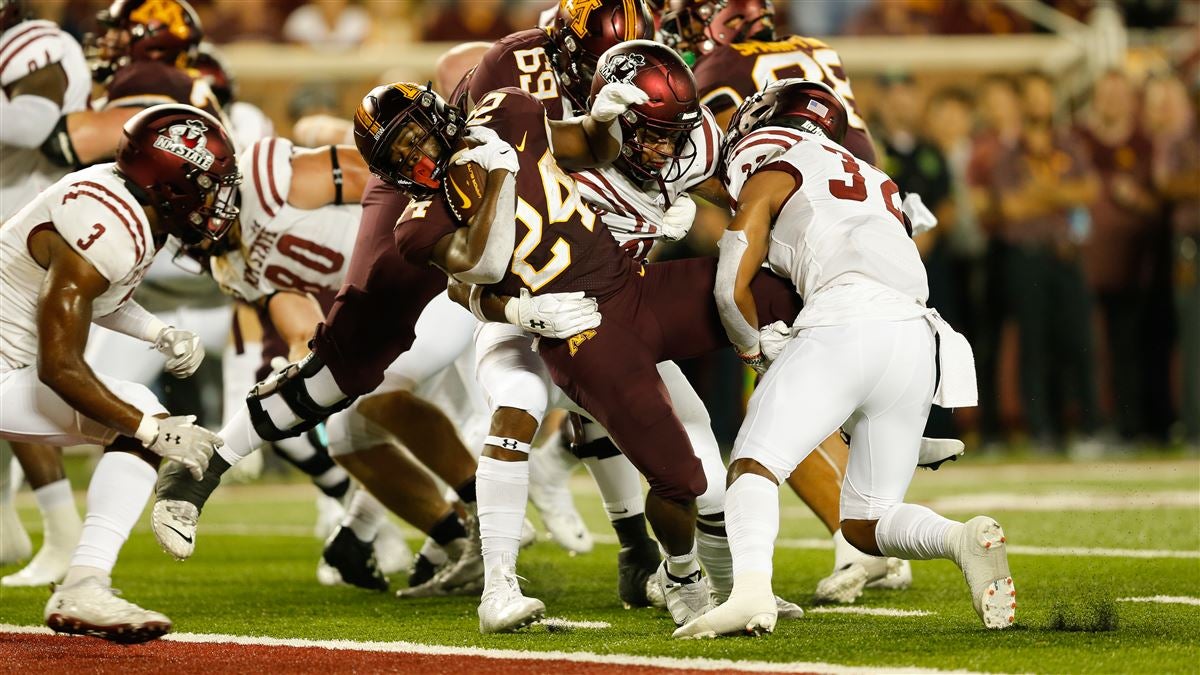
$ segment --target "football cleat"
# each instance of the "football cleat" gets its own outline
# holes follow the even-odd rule
[[[866,588],[871,589],[894,590],[905,590],[911,587],[912,581],[912,569],[910,561],[893,558],[887,558],[886,574],[881,578],[874,578],[868,581]]]
[[[618,596],[626,608],[656,606],[665,607],[661,586],[658,582],[656,574],[662,559],[657,542],[647,539],[636,546],[623,548],[618,552]]]
[[[818,583],[814,596],[814,602],[820,604],[849,604],[855,602],[869,582],[885,579],[890,569],[889,559],[861,554],[852,562],[844,565]]]
[[[805,615],[804,611],[800,606],[781,597],[776,594],[775,599],[777,618],[782,619],[791,620],[802,619]]]
[[[53,583],[61,582],[67,571],[73,552],[73,548],[68,548],[49,540],[37,553],[28,565],[14,573],[0,578],[0,586],[7,587],[43,587]]]
[[[444,546],[449,558],[447,564],[442,567],[427,581],[419,585],[400,590],[396,594],[398,598],[414,598],[459,595],[478,595],[483,588],[484,568],[477,527],[469,527],[470,537],[455,539]]]
[[[658,582],[663,591],[668,610],[677,626],[681,626],[695,619],[712,608],[711,598],[708,587],[699,570],[685,578],[676,577],[667,572],[665,560],[659,567],[656,574]],[[775,605],[772,601],[772,613]]]
[[[1006,538],[1000,525],[992,517],[978,516],[966,522],[957,535],[957,540],[953,542],[957,560],[970,590],[974,608],[986,627],[990,629],[1006,629],[1015,622],[1016,606],[1016,591],[1007,560]]]
[[[417,555],[409,574],[408,581],[409,588],[419,586],[429,581],[435,574],[438,566],[422,553]]]
[[[542,521],[554,542],[572,554],[588,553],[594,548],[594,541],[575,505],[568,484],[571,472],[578,461],[557,444],[535,447],[529,457],[530,471],[529,499],[538,511]]]
[[[963,455],[965,451],[965,444],[959,439],[944,439],[922,438],[919,450],[918,467],[936,471],[942,464],[948,461],[956,461],[958,457]]]
[[[89,577],[69,586],[58,586],[47,603],[44,613],[46,625],[57,632],[79,635],[88,635],[120,643],[134,644],[153,640],[171,631],[172,623],[164,614],[144,609],[116,596],[119,592],[109,587],[96,577]]]
[[[479,628],[481,634],[488,634],[515,631],[543,618],[545,613],[545,605],[541,600],[524,596],[519,586],[518,578],[513,570],[508,569],[492,573],[501,580],[485,588],[478,608]]]
[[[388,580],[380,569],[376,559],[375,549],[372,543],[359,540],[350,527],[338,527],[326,542],[321,559],[318,564],[317,576],[320,583],[327,586],[346,584],[369,590],[382,591],[388,590]]]
[[[397,573],[409,569],[414,563],[413,555],[403,537],[403,533],[398,525],[387,519],[381,526],[374,542],[375,553],[379,568],[385,575]]]
[[[0,509],[0,565],[8,565],[29,559],[33,552],[32,543],[23,525],[19,519],[16,508],[8,504],[4,509]]]
[[[759,583],[739,579],[741,593],[736,590],[727,602],[696,617],[684,624],[673,633],[673,638],[711,638],[719,635],[742,634],[755,636],[773,632],[778,618],[776,603],[770,587],[769,574],[765,574]],[[753,590],[744,590],[753,586]]]
[[[194,553],[199,511],[196,505],[186,501],[174,500],[161,500],[155,502],[152,512],[152,529],[161,547],[179,561],[186,560]]]

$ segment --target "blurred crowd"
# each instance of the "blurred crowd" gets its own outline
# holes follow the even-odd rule
[[[372,44],[394,44],[398,40],[450,41],[493,40],[535,23],[538,14],[554,4],[552,0],[195,0],[194,4],[210,39],[218,44],[239,41],[304,44],[323,49],[345,49]],[[1005,34],[1034,32],[1041,29],[1023,13],[1017,12],[999,0],[778,0],[776,4],[780,25],[795,34],[824,36],[839,35]],[[1192,25],[1200,18],[1200,4],[1192,0],[1117,0],[1116,5],[1130,28],[1151,28]],[[105,0],[39,0],[43,15],[57,19],[64,28],[80,37],[89,29],[96,11],[109,3]],[[1027,0],[1031,4],[1043,4],[1084,22],[1100,0]]]

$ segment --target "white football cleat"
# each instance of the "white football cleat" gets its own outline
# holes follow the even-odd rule
[[[37,553],[28,565],[16,572],[0,578],[0,586],[7,587],[43,587],[53,583],[60,583],[68,570],[73,550],[50,542],[43,546]]]
[[[96,577],[89,577],[69,586],[58,586],[45,607],[44,616],[46,624],[56,632],[97,637],[116,642],[132,644],[153,640],[171,631],[172,623],[164,614],[144,609],[117,596],[118,592],[107,586]]]
[[[194,553],[199,510],[193,503],[180,500],[160,500],[155,502],[152,512],[152,529],[162,549],[178,560],[186,560]]]
[[[684,580],[667,573],[665,560],[657,569],[656,578],[665,599],[666,606],[677,626],[681,626],[693,620],[712,608],[711,596],[707,583],[698,570]]]
[[[894,590],[905,590],[911,587],[912,581],[912,570],[910,561],[893,558],[887,558],[886,575],[880,578],[874,578],[868,581],[866,588],[871,589]]]
[[[18,517],[15,506],[9,505],[0,510],[0,565],[8,565],[29,559],[33,552],[32,543],[26,531]]]
[[[871,574],[862,562],[857,561],[836,570],[828,576],[819,581],[814,593],[813,602],[820,604],[850,604],[855,602],[861,595]]]
[[[469,527],[469,537],[456,539],[443,546],[450,560],[436,572],[431,579],[420,585],[401,589],[396,594],[398,598],[414,598],[459,595],[478,595],[483,588],[484,576],[484,565],[481,553],[477,527]]]
[[[570,553],[579,554],[591,552],[594,546],[593,538],[576,508],[568,485],[572,469],[578,461],[558,444],[549,444],[532,449],[529,459],[530,471],[529,500],[533,503],[553,541]]]
[[[805,615],[804,611],[800,606],[781,597],[776,594],[775,599],[777,618],[780,619],[793,620],[802,619]]]
[[[725,603],[693,619],[676,630],[672,638],[711,638],[719,635],[742,634],[755,636],[773,632],[778,618],[775,597],[771,592],[769,574],[763,574],[761,579],[755,579],[756,575],[739,578],[740,592],[735,584],[735,591]]]
[[[918,467],[936,471],[942,464],[948,461],[954,461],[965,452],[965,444],[959,439],[939,439],[922,437],[919,449]]]
[[[413,564],[414,556],[403,536],[403,532],[399,526],[390,520],[386,520],[380,527],[374,542],[375,554],[380,570],[386,575],[407,571]]]
[[[1007,560],[1006,538],[1000,525],[991,517],[977,516],[964,524],[953,543],[958,561],[970,590],[974,608],[986,627],[990,629],[1006,629],[1015,622],[1016,606],[1016,591]]]
[[[545,616],[545,604],[537,599],[524,596],[520,589],[517,576],[512,569],[494,571],[493,575],[501,580],[486,587],[478,607],[479,629],[481,634],[488,634],[514,631],[527,626]]]

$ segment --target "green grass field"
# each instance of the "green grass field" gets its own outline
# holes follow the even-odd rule
[[[910,492],[910,501],[927,504],[958,520],[986,511],[1002,523],[1014,548],[1010,560],[1019,595],[1018,625],[1010,631],[985,632],[973,611],[960,573],[949,561],[915,562],[913,587],[906,592],[867,591],[855,606],[927,611],[931,615],[902,617],[810,612],[802,621],[781,623],[772,636],[682,642],[668,639],[673,625],[665,612],[621,609],[615,594],[615,545],[599,543],[591,554],[572,557],[545,540],[524,551],[519,568],[527,594],[544,599],[551,617],[612,623],[610,628],[549,632],[541,626],[513,635],[480,636],[472,598],[397,601],[393,596],[317,585],[314,572],[321,545],[311,534],[314,489],[304,485],[230,486],[219,491],[202,518],[197,554],[187,563],[175,563],[159,550],[144,519],[125,548],[113,580],[129,599],[172,616],[177,631],[328,639],[401,640],[433,644],[665,656],[820,662],[844,665],[933,668],[999,672],[1196,672],[1200,658],[1200,605],[1129,602],[1122,598],[1164,596],[1200,597],[1200,463],[1192,459],[1163,459],[1084,464],[998,464],[969,457],[936,473],[920,472]],[[812,589],[832,564],[832,551],[816,548],[828,535],[796,498],[787,492],[775,575],[777,592],[809,608]],[[0,624],[40,624],[46,589],[1,589]],[[575,478],[577,501],[594,533],[608,530],[593,488],[581,471]],[[27,492],[19,500],[22,518],[33,534],[41,527]],[[1079,554],[1082,547],[1135,551],[1107,557]],[[1111,628],[1115,608],[1115,630],[1069,631],[1060,627]],[[1169,558],[1162,551],[1184,552]]]

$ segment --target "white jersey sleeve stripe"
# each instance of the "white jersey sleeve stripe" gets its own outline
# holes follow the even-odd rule
[[[52,41],[58,39],[58,33],[56,29],[39,26],[35,26],[16,36],[0,51],[0,74],[4,73],[13,59],[34,43],[40,40],[47,39]],[[62,51],[55,46],[54,52]],[[46,48],[48,54],[50,50],[49,43]]]
[[[133,212],[125,202],[102,185],[87,180],[70,186],[76,189],[63,196],[62,204],[81,196],[91,197],[109,209],[122,223],[129,234],[134,246],[136,264],[140,264],[144,259],[146,251],[146,245],[145,238],[139,223],[135,216],[132,223],[126,215],[133,216]],[[114,201],[124,209],[119,209],[114,205]]]

